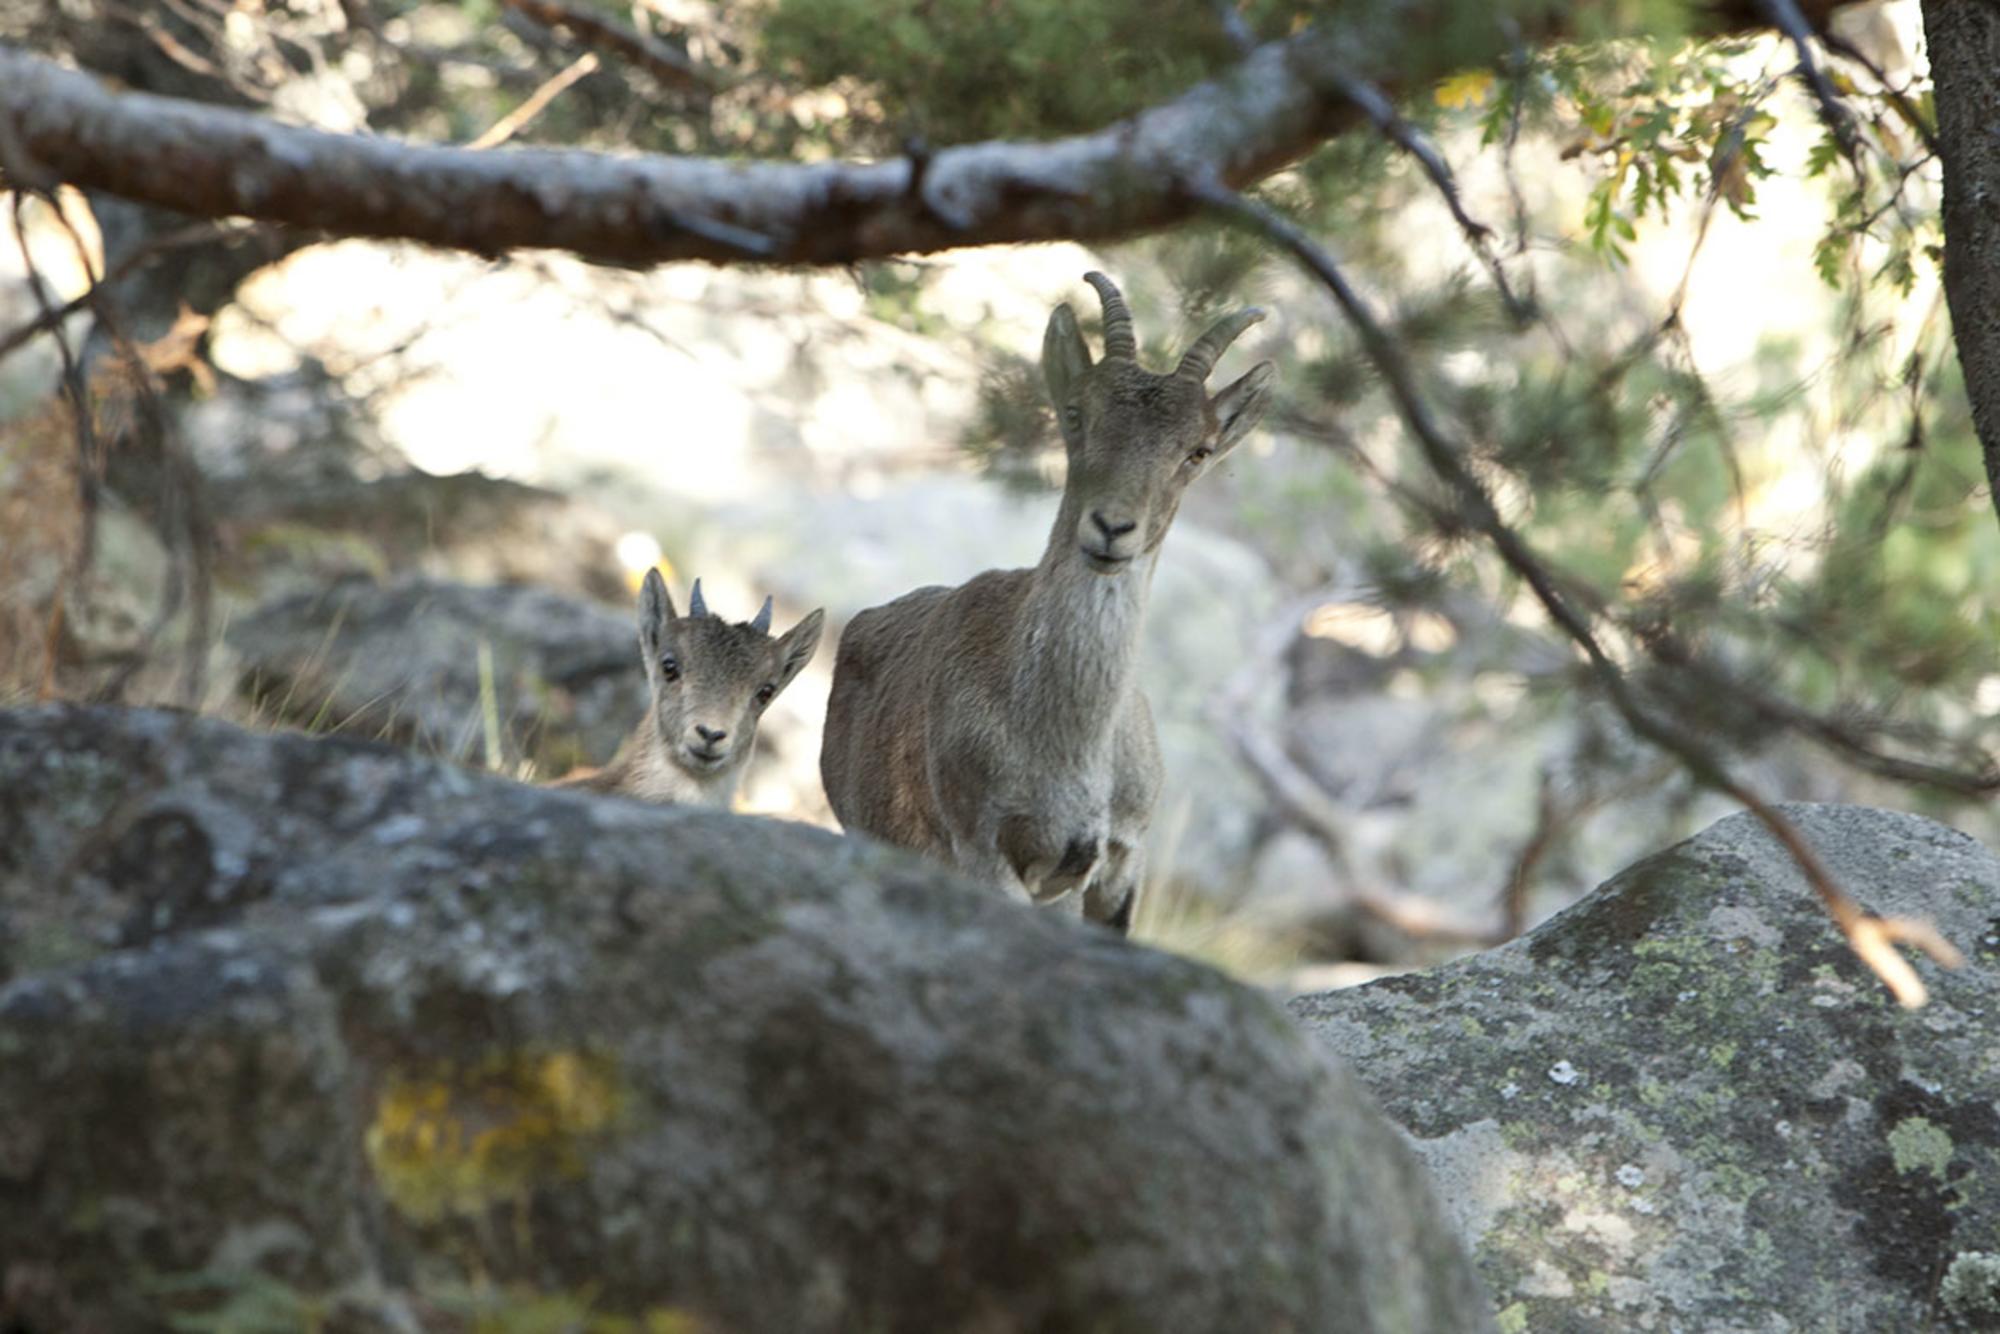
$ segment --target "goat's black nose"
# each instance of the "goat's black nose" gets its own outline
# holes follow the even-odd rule
[[[694,729],[705,742],[711,745],[718,743],[727,737],[727,731],[723,729],[712,729],[704,725],[696,724]]]
[[[1106,519],[1101,511],[1092,510],[1090,516],[1094,525],[1107,539],[1114,540],[1134,530],[1137,526],[1136,520],[1115,524]]]

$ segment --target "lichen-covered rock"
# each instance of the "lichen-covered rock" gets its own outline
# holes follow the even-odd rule
[[[1971,961],[1953,974],[1919,963],[1933,996],[1927,1009],[1902,1011],[1848,951],[1783,851],[1749,815],[1738,815],[1630,869],[1520,941],[1442,968],[1292,1002],[1295,1016],[1354,1068],[1413,1138],[1498,1304],[1503,1331],[1802,1331],[2000,1329],[2000,982],[2000,861],[1969,837],[1918,817],[1856,807],[1784,807],[1851,893],[1878,913],[1929,916]]]
[[[276,600],[235,621],[227,631],[242,694],[266,715],[294,725],[398,742],[429,756],[472,762],[511,773],[522,760],[532,760],[543,778],[608,760],[648,707],[647,690],[632,615],[541,588],[521,585],[472,585],[423,577],[407,577],[383,585],[362,577],[336,581],[319,591]],[[489,756],[489,715],[501,753]]]
[[[582,1328],[777,1331],[1464,1331],[1491,1328],[1471,1271],[1395,1130],[1266,998],[1200,967],[1012,903],[896,853],[804,827],[529,788],[360,742],[257,735],[186,715],[52,707],[0,714],[0,1326],[12,1330],[203,1328]]]

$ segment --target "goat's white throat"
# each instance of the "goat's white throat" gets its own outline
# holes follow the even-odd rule
[[[1013,708],[1016,727],[1044,738],[1052,748],[1084,758],[1095,754],[1110,734],[1132,682],[1158,549],[1144,553],[1110,576],[1090,570],[1080,551],[1057,552],[1052,550],[1037,569],[1017,626]]]

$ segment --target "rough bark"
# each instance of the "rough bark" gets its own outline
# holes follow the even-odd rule
[[[594,1312],[653,1328],[761,1331],[1490,1330],[1482,1299],[1401,1138],[1265,997],[1199,967],[1021,907],[899,854],[798,826],[525,788],[364,744],[259,735],[180,715],[55,707],[0,714],[0,1328],[20,1330],[247,1327],[407,1328],[471,1328],[463,1302],[482,1289],[567,1328]]]
[[[1202,208],[1185,183],[1210,177],[1238,187],[1267,175],[1363,116],[1330,75],[1336,67],[1366,74],[1390,93],[1445,73],[1447,66],[1503,55],[1520,33],[1495,20],[1486,51],[1466,44],[1459,14],[1452,43],[1435,42],[1433,7],[1380,3],[1344,12],[1339,36],[1313,30],[1254,50],[1229,76],[1094,133],[1043,143],[991,142],[943,149],[920,162],[747,163],[534,149],[484,152],[316,132],[246,114],[111,90],[22,52],[0,48],[0,127],[33,165],[64,181],[201,217],[240,215],[343,235],[401,238],[488,254],[519,247],[560,248],[604,262],[639,265],[686,259],[826,264],[1003,242],[1109,239],[1182,221]],[[1720,32],[1767,21],[1757,3],[1688,6],[1689,27]],[[1558,13],[1528,37],[1563,36]],[[1821,0],[1802,7],[1817,20],[1835,5]]]
[[[1992,0],[1925,0],[1923,12],[1937,108],[1937,130],[1943,169],[1944,285],[1958,351],[1996,511],[2000,516],[2000,4]]]

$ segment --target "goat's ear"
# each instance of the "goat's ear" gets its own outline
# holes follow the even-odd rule
[[[1275,372],[1271,362],[1262,362],[1213,397],[1210,403],[1218,424],[1217,442],[1214,447],[1218,457],[1232,448],[1259,423],[1269,405],[1271,383]]]
[[[657,655],[663,643],[667,630],[677,618],[671,599],[663,579],[657,568],[648,569],[640,591],[638,609],[638,621],[641,643],[649,658]]]
[[[1069,416],[1065,411],[1078,381],[1091,367],[1090,355],[1072,308],[1065,302],[1057,306],[1052,313],[1045,332],[1042,355],[1042,370],[1065,438],[1075,443]]]
[[[824,617],[823,609],[815,609],[778,640],[777,649],[779,668],[777,684],[781,690],[806,666],[815,654],[821,635]]]

